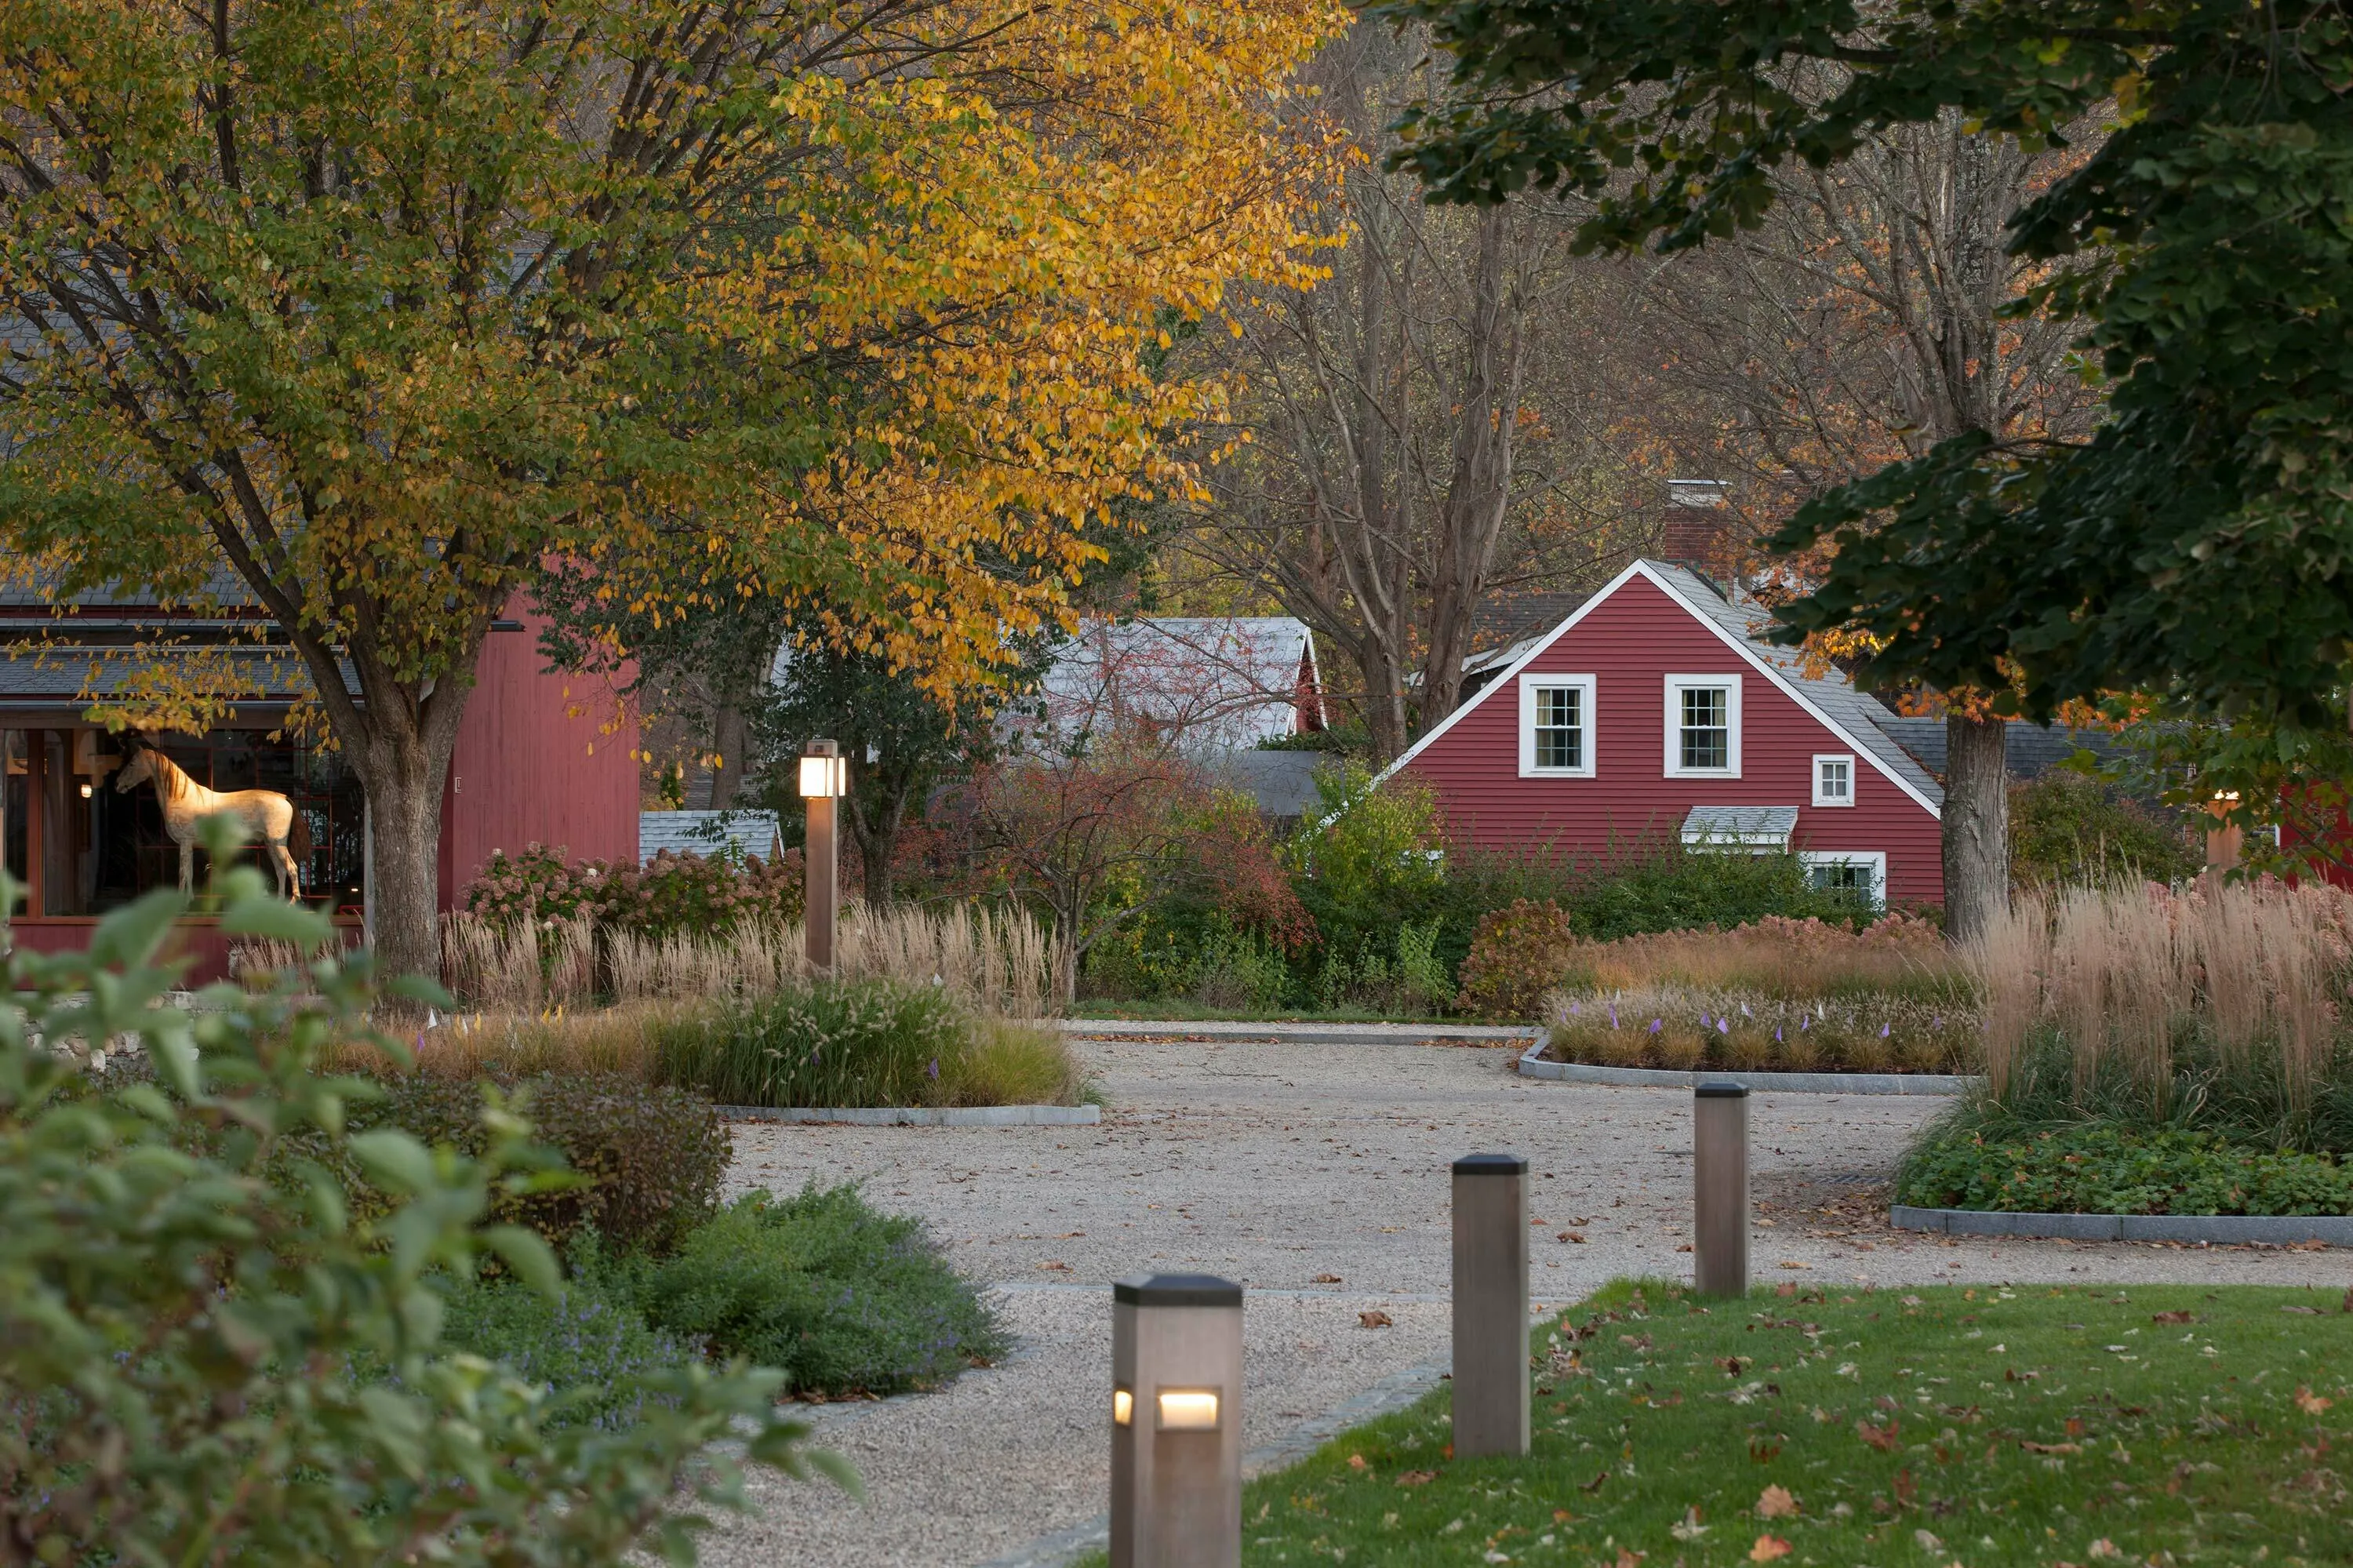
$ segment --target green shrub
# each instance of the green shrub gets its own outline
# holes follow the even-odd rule
[[[2137,1133],[2094,1123],[2056,1129],[2021,1139],[1992,1141],[1961,1131],[1932,1138],[1908,1154],[1898,1175],[1896,1202],[1918,1206],[2008,1212],[2201,1215],[2353,1215],[2353,1167],[2329,1155],[2253,1149],[2211,1134],[2186,1132]]]
[[[0,1040],[0,1508],[16,1550],[51,1563],[372,1563],[412,1560],[425,1542],[443,1564],[610,1564],[644,1544],[675,1559],[691,1555],[691,1499],[726,1504],[735,1494],[737,1463],[714,1441],[740,1437],[750,1458],[798,1469],[801,1426],[776,1417],[777,1373],[691,1366],[647,1373],[642,1420],[607,1429],[561,1427],[541,1390],[439,1341],[433,1272],[470,1275],[491,1253],[523,1280],[555,1289],[554,1259],[528,1230],[485,1224],[496,1192],[539,1162],[523,1123],[488,1101],[481,1159],[435,1153],[394,1128],[350,1132],[343,1114],[373,1086],[312,1071],[323,1052],[364,1038],[374,995],[366,956],[336,957],[326,919],[278,900],[248,867],[216,881],[225,934],[293,942],[316,957],[306,974],[208,990],[195,1011],[167,1000],[178,976],[156,957],[190,900],[158,891],[98,923],[87,954],[8,953]],[[92,1086],[74,1063],[33,1041],[133,1041],[155,1064],[155,1081]],[[356,1166],[395,1206],[379,1221],[356,1213],[337,1166]],[[322,1155],[288,1186],[267,1180],[294,1135],[312,1135]],[[225,831],[211,838],[216,865],[236,850]],[[381,1382],[353,1375],[360,1362],[385,1368]],[[0,881],[0,908],[18,891]]]
[[[2182,824],[2084,774],[2062,768],[2009,787],[2010,874],[2015,884],[2045,885],[2097,883],[2123,874],[2169,884],[2195,875],[2203,866],[2203,845],[2194,845]]]
[[[1368,769],[1351,760],[1316,772],[1319,804],[1311,810],[1286,850],[1299,896],[1314,921],[1327,952],[1387,954],[1400,920],[1425,920],[1445,909],[1447,887],[1443,832],[1435,794],[1409,779],[1398,778],[1375,791]]]
[[[707,934],[748,922],[780,924],[800,919],[807,888],[799,851],[786,851],[773,861],[725,853],[707,856],[662,851],[643,865],[591,860],[567,861],[561,847],[552,852],[534,842],[514,856],[497,851],[465,894],[467,910],[499,924],[592,917],[601,924],[653,938],[682,934]]]
[[[1514,899],[1509,906],[1481,915],[1472,947],[1461,968],[1461,991],[1456,1006],[1481,1017],[1516,1022],[1529,1022],[1538,1017],[1546,995],[1562,981],[1577,945],[1567,915],[1551,900]]]
[[[850,1185],[822,1191],[813,1185],[789,1199],[754,1192],[731,1205],[690,1236],[676,1257],[636,1266],[632,1287],[650,1322],[672,1333],[696,1338],[719,1354],[740,1355],[783,1369],[794,1392],[888,1393],[937,1384],[969,1365],[1002,1355],[1008,1341],[974,1286],[955,1274],[918,1220],[875,1211]]]
[[[941,1084],[943,1103],[962,1107],[1078,1104],[1088,1091],[1085,1078],[1064,1034],[1052,1025],[983,1017],[970,1022],[959,1052],[944,1065]]]
[[[559,1250],[586,1226],[620,1246],[666,1252],[714,1210],[733,1146],[710,1101],[683,1088],[653,1086],[618,1073],[527,1078],[511,1087],[541,1136],[588,1181],[569,1188],[498,1196],[492,1217],[529,1226]],[[472,1158],[486,1148],[483,1086],[476,1082],[408,1074],[385,1083],[380,1097],[352,1108],[353,1128],[395,1127],[429,1146],[447,1146]]]
[[[941,991],[879,979],[824,980],[654,1021],[656,1072],[662,1082],[688,1086],[725,1104],[784,1107],[924,1106],[945,1103],[944,1075],[968,1041],[967,1019]]]
[[[649,1404],[662,1401],[645,1385],[649,1375],[681,1371],[700,1360],[692,1343],[649,1325],[631,1292],[617,1287],[596,1260],[592,1233],[582,1233],[589,1247],[575,1246],[575,1261],[590,1260],[590,1267],[574,1266],[559,1295],[552,1297],[506,1276],[441,1280],[445,1302],[441,1340],[450,1350],[470,1351],[500,1365],[518,1379],[558,1391],[546,1416],[550,1427],[585,1426],[608,1431],[626,1429],[642,1419]]]

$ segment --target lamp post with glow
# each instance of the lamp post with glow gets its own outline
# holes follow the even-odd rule
[[[806,801],[807,818],[805,857],[806,876],[805,950],[810,968],[822,973],[834,969],[838,919],[838,800],[847,791],[846,761],[834,739],[812,739],[799,760],[799,792]]]

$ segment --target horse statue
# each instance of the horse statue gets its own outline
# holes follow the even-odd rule
[[[207,817],[227,813],[240,821],[248,838],[264,843],[281,896],[298,900],[301,893],[300,865],[289,846],[299,842],[307,854],[307,825],[285,795],[260,789],[219,792],[198,784],[158,748],[135,744],[133,754],[116,777],[115,789],[127,793],[142,782],[153,782],[162,809],[166,833],[179,848],[179,885],[184,894],[193,891],[194,853],[199,842],[199,823]]]

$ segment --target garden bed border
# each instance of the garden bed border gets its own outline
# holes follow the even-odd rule
[[[1066,1034],[1081,1039],[1305,1044],[1441,1044],[1502,1047],[1544,1039],[1543,1030],[1530,1026],[1438,1023],[1348,1022],[1305,1021],[1195,1021],[1092,1019],[1064,1019],[1059,1024]]]
[[[1103,1107],[1092,1104],[1072,1107],[1033,1105],[969,1107],[778,1107],[720,1105],[713,1108],[724,1119],[812,1124],[986,1128],[1091,1126],[1100,1124]]]
[[[1755,1091],[1871,1095],[1948,1096],[1962,1094],[1977,1081],[1972,1075],[1918,1074],[1800,1073],[1765,1071],[1715,1070],[1691,1071],[1620,1067],[1549,1061],[1542,1057],[1549,1038],[1540,1038],[1517,1061],[1520,1075],[1534,1078],[1620,1086],[1692,1088],[1703,1082],[1736,1084]]]
[[[2008,1236],[2086,1241],[2168,1242],[2216,1245],[2258,1244],[2289,1245],[2317,1242],[2332,1246],[2353,1247],[2353,1216],[2207,1216],[2032,1213],[1926,1208],[1891,1204],[1889,1220],[1895,1228],[1961,1235]]]

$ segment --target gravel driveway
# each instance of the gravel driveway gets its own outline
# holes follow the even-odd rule
[[[1520,1080],[1508,1050],[1419,1045],[1080,1042],[1111,1107],[1100,1128],[944,1128],[738,1126],[733,1186],[785,1189],[857,1178],[881,1206],[925,1217],[961,1270],[994,1284],[1020,1348],[1006,1364],[967,1373],[945,1393],[821,1408],[822,1441],[851,1460],[869,1489],[861,1505],[820,1484],[755,1481],[756,1515],[726,1522],[707,1540],[704,1561],[727,1567],[984,1564],[1094,1518],[1106,1505],[1110,1280],[1138,1272],[1216,1272],[1247,1285],[1245,1446],[1260,1447],[1446,1352],[1449,1162],[1467,1151],[1514,1151],[1531,1161],[1534,1298],[1559,1305],[1620,1274],[1688,1275],[1690,1094]],[[1928,1098],[1762,1094],[1751,1100],[1753,1160],[1759,1214],[1751,1261],[1760,1277],[1847,1283],[2021,1280],[2353,1282],[2346,1254],[1915,1236],[1887,1229],[1880,1190],[1907,1139],[1943,1102]]]

